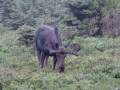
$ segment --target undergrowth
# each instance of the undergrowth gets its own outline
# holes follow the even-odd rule
[[[17,43],[17,31],[6,31],[8,32],[3,32],[0,41],[0,90],[118,90],[120,87],[120,60],[119,62],[120,54],[120,39],[119,37],[115,39],[109,38],[96,38],[92,37],[86,38],[79,37],[81,38],[76,38],[71,42],[76,42],[80,44],[82,48],[82,49],[79,53],[78,57],[68,55],[65,61],[65,73],[61,73],[61,75],[58,71],[58,67],[57,66],[55,71],[51,69],[52,65],[52,58],[50,58],[48,62],[49,64],[47,68],[46,66],[42,69],[38,69],[37,62],[37,58],[36,54],[35,56],[31,53],[32,49],[32,45],[31,47],[19,46]]]

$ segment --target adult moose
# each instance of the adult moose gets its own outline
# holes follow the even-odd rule
[[[65,58],[67,54],[72,54],[78,56],[77,52],[81,49],[79,45],[77,44],[73,44],[71,45],[73,49],[72,51],[68,51],[65,49],[69,46],[70,42],[67,44],[63,46],[62,43],[60,36],[60,34],[57,28],[58,27],[51,28],[53,27],[47,26],[41,26],[36,32],[35,37],[35,41],[36,47],[38,58],[38,66],[39,68],[43,68],[44,64],[45,61],[47,66],[48,57],[51,56],[53,56],[53,64],[52,68],[54,71],[57,62],[58,62],[59,70],[59,72],[64,72],[64,67],[65,69],[64,62]]]

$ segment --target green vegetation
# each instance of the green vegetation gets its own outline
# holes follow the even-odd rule
[[[120,15],[119,16],[120,10],[120,0],[0,0],[0,23],[2,23],[4,27],[5,26],[9,26],[11,29],[16,30],[25,24],[35,28],[41,25],[48,25],[52,26],[56,25],[57,26],[61,28],[59,29],[69,32],[71,32],[71,28],[73,31],[75,28],[78,32],[78,36],[84,36],[82,35],[93,36],[103,36],[116,37],[120,35],[120,27],[119,29],[120,23],[119,21]]]
[[[32,54],[32,45],[29,47],[23,46],[19,46],[18,38],[19,38],[18,31],[16,31],[6,30],[9,28],[3,28],[1,25],[0,29],[1,27],[0,33],[3,32],[0,36],[0,86],[0,90],[117,90],[120,86],[120,64],[119,60],[120,56],[120,39],[119,37],[115,39],[111,38],[104,38],[86,37],[88,38],[81,37],[77,37],[72,40],[72,42],[77,42],[81,45],[82,49],[79,53],[81,55],[77,57],[73,56],[68,56],[65,61],[66,65],[65,73],[62,74],[58,73],[58,69],[56,68],[55,72],[51,69],[52,63],[52,58],[49,59],[49,63],[48,68],[38,69],[37,64],[37,57]],[[4,33],[3,31],[2,29],[4,29]]]
[[[118,0],[0,0],[0,90],[116,90],[120,89],[120,40],[120,1]],[[71,55],[66,57],[65,64],[66,65],[65,72],[60,74],[57,66],[55,71],[51,69],[52,65],[52,58],[49,59],[47,68],[45,67],[42,69],[38,69],[37,62],[37,57],[34,48],[34,41],[33,43],[35,31],[37,27],[44,24],[47,25],[54,26],[54,25],[58,27],[61,33],[61,38],[65,44],[69,39],[73,43],[79,43],[82,48],[80,52],[78,57],[76,57]]]
[[[66,0],[65,3],[66,3],[66,7],[67,7],[69,11],[68,15],[66,12],[67,16],[65,20],[65,21],[67,24],[67,25],[76,27],[78,30],[80,35],[82,35],[86,34],[90,36],[99,36],[97,35],[103,36],[103,35],[105,31],[103,30],[110,31],[110,27],[109,30],[107,27],[107,29],[103,26],[108,26],[106,25],[108,22],[106,22],[106,15],[108,15],[107,17],[108,21],[109,19],[109,23],[114,23],[115,18],[112,18],[110,17],[116,15],[117,18],[118,17],[120,16],[117,16],[117,14],[118,13],[112,12],[118,9],[116,9],[117,4],[119,6],[118,4],[119,0]],[[111,24],[111,27],[113,27],[115,26]],[[110,22],[109,18],[110,19],[112,20]],[[119,29],[118,27],[117,29]]]

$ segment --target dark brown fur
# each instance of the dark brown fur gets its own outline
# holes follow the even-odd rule
[[[78,55],[77,53],[80,49],[80,47],[77,43],[76,45],[78,46],[73,45],[73,51],[67,51],[66,49],[67,45],[68,47],[70,43],[69,43],[64,46],[63,47],[62,43],[58,29],[55,27],[56,28],[52,28],[48,26],[43,26],[39,28],[36,32],[35,36],[35,40],[36,48],[38,56],[38,66],[39,68],[43,68],[44,64],[45,61],[47,66],[47,64],[49,56],[53,56],[53,64],[52,68],[54,71],[57,62],[58,62],[59,70],[59,72],[64,72],[65,64],[64,66],[64,61],[67,54],[72,54],[77,56]]]

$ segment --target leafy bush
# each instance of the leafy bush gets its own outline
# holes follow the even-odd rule
[[[18,43],[21,45],[31,46],[29,45],[33,44],[34,40],[35,29],[29,26],[25,25],[24,25],[17,30],[19,30],[18,32],[19,38],[17,39],[21,42]]]
[[[72,41],[75,43],[76,42],[80,43],[81,46],[84,53],[88,54],[93,52],[93,51],[97,50],[101,52],[102,52],[110,48],[116,48],[120,46],[120,42],[119,38],[113,39],[114,38],[109,38],[105,37],[107,38],[101,38],[89,37],[83,38],[85,37],[74,37],[76,38]]]
[[[0,22],[0,36],[5,32],[10,29],[8,28],[10,27],[4,27]]]

